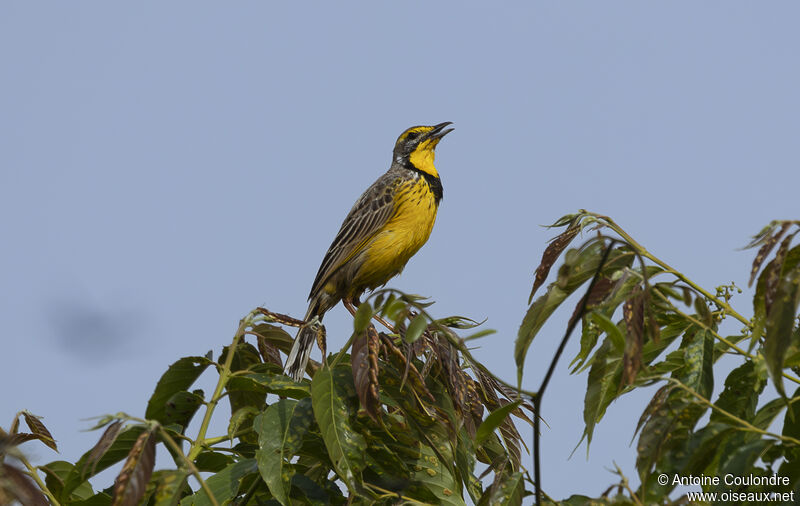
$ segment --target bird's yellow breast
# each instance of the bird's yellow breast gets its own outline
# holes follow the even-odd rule
[[[365,260],[357,275],[354,286],[372,289],[383,284],[400,272],[408,261],[427,241],[433,228],[437,211],[436,199],[428,184],[422,176],[409,181],[398,188],[395,197],[395,212],[389,220],[367,248]]]

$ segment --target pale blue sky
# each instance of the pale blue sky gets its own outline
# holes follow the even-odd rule
[[[34,445],[25,445],[37,463],[78,457],[100,434],[79,432],[88,416],[124,411],[141,416],[158,377],[173,360],[228,345],[240,318],[258,304],[301,317],[318,263],[355,198],[388,166],[395,137],[408,126],[453,121],[456,130],[439,145],[437,161],[445,195],[431,240],[389,286],[433,297],[435,315],[460,314],[483,320],[499,333],[478,343],[477,357],[511,381],[514,377],[513,344],[541,252],[553,233],[539,227],[581,207],[611,215],[647,248],[709,288],[732,281],[744,287],[753,253],[735,250],[772,218],[798,218],[800,102],[800,4],[793,2],[541,2],[475,3],[435,2],[306,4],[258,2],[184,2],[130,4],[5,2],[0,8],[0,223],[4,246],[0,252],[0,326],[5,354],[0,376],[0,423],[5,427],[18,409],[39,413],[61,444],[61,457]],[[635,482],[635,449],[627,444],[649,395],[635,395],[615,403],[597,429],[588,461],[582,448],[568,459],[582,432],[582,407],[586,376],[570,377],[565,366],[577,348],[576,338],[551,384],[543,415],[552,427],[543,433],[545,487],[552,495],[599,494],[615,479],[607,470],[615,460]],[[571,306],[536,339],[530,354],[524,386],[534,389],[563,331]],[[341,306],[326,317],[330,348],[342,345],[352,326]],[[747,296],[733,299],[749,315]]]

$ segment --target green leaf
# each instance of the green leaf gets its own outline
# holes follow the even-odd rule
[[[372,308],[368,301],[364,301],[359,306],[354,317],[354,333],[359,334],[365,332],[371,321],[373,314]]]
[[[203,451],[196,457],[194,462],[199,471],[206,472],[218,472],[234,462],[234,460],[232,456],[223,453],[210,451]]]
[[[765,404],[757,411],[752,423],[752,425],[761,429],[766,430],[778,415],[786,406],[786,401],[781,398],[777,398],[770,401]]]
[[[409,324],[404,337],[405,342],[410,343],[414,343],[422,335],[426,328],[428,322],[426,318],[423,314],[418,314]]]
[[[756,287],[756,291],[753,301],[754,311],[750,349],[754,348],[764,334],[767,323],[767,306],[766,302],[767,286],[768,277],[777,267],[774,258],[764,269],[760,275]],[[783,260],[783,264],[778,275],[779,279],[783,279],[785,274],[791,271],[800,264],[800,245],[790,249]],[[770,307],[770,314],[773,314],[774,308]],[[780,290],[780,283],[776,292]]]
[[[686,362],[683,368],[678,371],[673,375],[685,385],[694,390],[704,398],[709,399],[712,394],[714,381],[713,374],[713,352],[714,338],[712,333],[706,330],[699,330],[695,333],[687,332],[682,346],[685,350]]]
[[[65,461],[53,461],[38,468],[46,474],[45,483],[47,487],[54,495],[58,496],[62,494],[64,488],[64,484],[69,475],[74,469],[74,465]],[[87,480],[70,493],[69,500],[81,500],[91,497],[94,493],[90,484]]]
[[[521,382],[523,368],[526,355],[531,343],[553,311],[572,293],[585,282],[594,276],[604,255],[606,243],[602,240],[593,240],[582,246],[580,250],[569,250],[565,256],[565,263],[559,271],[559,279],[548,287],[547,292],[535,300],[527,312],[520,327],[515,345],[515,359],[517,366],[518,382]],[[603,268],[603,272],[608,278],[615,271],[630,265],[633,259],[633,254],[625,248],[617,248],[610,253]]]
[[[181,433],[186,429],[197,410],[203,405],[205,401],[202,390],[195,390],[194,392],[182,391],[177,392],[168,399],[165,405],[164,416],[161,423],[165,425],[177,424],[182,428]]]
[[[188,472],[184,470],[161,470],[153,473],[151,483],[154,487],[152,495],[152,502],[153,506],[176,506],[184,495],[191,494],[192,491],[187,482]]]
[[[621,376],[620,357],[610,358],[612,345],[610,339],[605,339],[595,354],[588,377],[585,397],[583,414],[585,425],[584,434],[587,438],[587,449],[591,442],[595,425],[601,420],[607,407],[616,395]]]
[[[522,402],[521,398],[498,408],[490,414],[480,425],[477,430],[475,437],[475,442],[476,446],[480,446],[506,419],[512,411],[514,411]]]
[[[745,476],[751,472],[756,461],[774,444],[774,440],[762,439],[758,439],[738,446],[729,454],[725,454],[721,455],[721,463],[719,469],[719,473],[726,474],[731,474],[734,476]]]
[[[492,486],[488,487],[478,503],[479,506],[492,506],[496,505],[509,506],[520,506],[525,495],[524,482],[524,474],[521,472],[508,473],[502,471],[500,476],[496,477],[495,481]],[[593,504],[590,502],[582,502],[578,504]]]
[[[519,330],[517,339],[515,343],[515,359],[518,371],[518,378],[521,378],[521,372],[528,349],[533,340],[546,321],[550,316],[570,294],[554,285],[550,285],[547,291],[541,296],[537,298],[527,311]]]
[[[781,395],[785,396],[782,375],[786,353],[792,341],[792,331],[795,325],[797,309],[800,304],[800,268],[795,268],[780,278],[775,296],[766,318],[764,353],[768,370],[776,387]]]
[[[796,401],[791,403],[788,411],[784,418],[784,422],[782,431],[782,435],[791,437],[796,439],[800,439],[800,402],[797,401],[800,395],[800,387],[794,393],[792,397]]]
[[[187,390],[212,362],[204,357],[184,357],[172,364],[159,380],[155,389],[149,400],[145,414],[145,418],[165,423],[167,418],[166,411],[166,404],[176,393]]]
[[[355,396],[352,375],[349,367],[337,367],[333,372],[326,367],[316,371],[312,381],[312,404],[315,417],[330,457],[338,474],[344,480],[351,492],[358,490],[361,481],[360,474],[365,465],[364,454],[366,443],[363,436],[354,430],[351,425],[351,420],[356,410],[353,401]]]
[[[731,371],[725,381],[725,387],[715,405],[723,410],[747,421],[751,420],[755,415],[759,395],[763,390],[766,384],[766,378],[758,374],[753,360],[748,360],[740,366]],[[709,420],[733,424],[737,423],[718,411],[712,410]]]
[[[300,401],[285,399],[268,407],[264,412],[256,417],[254,421],[254,428],[259,438],[259,448],[256,452],[259,473],[275,498],[283,504],[289,504],[289,498],[291,487],[291,480],[295,473],[294,466],[289,462],[301,447],[303,442],[303,437],[313,422],[313,413],[311,399],[306,398]]]
[[[622,352],[625,347],[625,337],[623,332],[607,315],[597,312],[593,312],[590,316],[591,320],[599,326],[609,337],[616,351]]]
[[[238,494],[242,479],[248,475],[257,471],[257,464],[255,458],[248,458],[230,465],[216,474],[205,480],[214,497],[219,505],[225,504]],[[181,500],[180,506],[212,506],[210,499],[204,490],[201,487],[196,493]]]
[[[256,436],[247,429],[252,427],[253,418],[260,412],[251,406],[244,406],[232,414],[228,426],[228,436],[233,440],[238,431],[245,432],[237,436],[240,440],[250,443],[255,443]]]
[[[438,500],[440,505],[467,506],[461,496],[461,488],[459,484],[453,476],[447,466],[441,461],[438,453],[433,450],[430,446],[423,444],[421,447],[421,454],[414,467],[413,479],[423,484]]]
[[[311,392],[310,384],[306,382],[296,382],[284,375],[273,374],[269,373],[252,373],[242,376],[258,383],[265,388],[267,392],[280,396],[298,399],[310,396]]]

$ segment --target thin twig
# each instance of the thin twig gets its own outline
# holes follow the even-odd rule
[[[540,424],[541,400],[559,359],[575,327],[582,317],[585,312],[589,297],[587,296],[582,298],[580,309],[578,313],[579,316],[571,320],[564,336],[552,360],[540,387],[537,391],[533,398],[535,413],[533,438],[534,436],[534,473],[536,500],[537,506],[541,506],[542,496],[540,461]],[[595,285],[601,274],[610,253],[615,244],[619,242],[617,239],[611,239],[604,252],[601,260],[586,291],[587,294],[591,293]]]

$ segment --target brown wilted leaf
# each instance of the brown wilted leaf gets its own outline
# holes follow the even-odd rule
[[[98,462],[114,442],[119,434],[123,426],[122,421],[118,420],[108,426],[101,437],[95,445],[90,451],[84,466],[83,473],[86,474],[91,465],[91,475],[95,475],[95,468]]]
[[[352,347],[351,361],[354,383],[361,407],[374,421],[379,422],[379,393],[377,353],[380,342],[378,334],[374,326],[370,324],[366,331],[355,338]]]
[[[580,225],[577,223],[573,223],[562,233],[554,238],[547,247],[544,252],[540,263],[535,272],[534,284],[528,300],[529,305],[535,293],[544,282],[547,277],[552,266],[563,251],[580,231]]]
[[[379,337],[390,358],[393,357],[399,362],[402,367],[397,368],[403,370],[408,369],[410,381],[412,386],[419,395],[424,395],[434,402],[435,398],[426,385],[423,377],[413,363],[407,360],[405,355],[392,341],[386,334],[380,332]]]
[[[32,433],[47,446],[56,451],[58,450],[55,440],[51,434],[41,421],[40,417],[32,414],[24,410],[22,413],[27,424]]]
[[[519,470],[521,463],[521,456],[520,443],[524,444],[520,435],[510,418],[508,416],[498,428],[508,450],[511,459],[512,467],[515,471]],[[528,451],[527,446],[526,447],[526,451]]]
[[[318,347],[321,352],[321,355],[324,359],[327,355],[326,332],[325,326],[320,324],[317,330],[316,335],[316,339]]]
[[[37,435],[29,433],[16,433],[0,438],[0,455],[2,455],[6,452],[8,448],[14,447],[28,441],[40,439]]]
[[[771,251],[792,224],[789,222],[784,222],[779,230],[774,235],[769,236],[758,251],[752,265],[751,274],[748,284],[749,288],[753,283],[762,264]]]
[[[266,316],[275,322],[294,327],[299,327],[303,326],[306,322],[302,320],[299,320],[283,314],[270,311],[265,308],[260,307],[255,310]]]
[[[0,503],[5,504],[11,504],[16,500],[21,504],[27,506],[48,506],[49,504],[42,492],[22,471],[6,463],[0,463]]]
[[[467,387],[468,403],[470,408],[470,412],[473,418],[478,424],[482,421],[484,412],[484,406],[481,399],[476,382],[471,378],[467,377]]]
[[[639,286],[632,292],[632,296],[626,300],[623,306],[623,315],[627,330],[625,348],[623,359],[623,369],[622,382],[626,385],[631,385],[634,381],[642,365],[642,350],[644,338],[644,297]]]
[[[258,349],[264,363],[270,363],[278,366],[283,367],[279,349],[271,343],[267,341],[266,337],[260,334],[256,334]]]
[[[767,267],[768,271],[766,275],[764,298],[765,306],[765,313],[769,315],[772,304],[776,295],[784,264],[791,242],[794,236],[798,231],[796,231],[785,237],[777,251],[775,256],[771,263]]]
[[[663,405],[666,400],[669,393],[674,387],[670,384],[666,384],[660,388],[654,395],[643,412],[639,419],[634,433],[631,440],[633,440],[649,418],[654,413]]]
[[[596,306],[604,300],[616,285],[616,283],[608,278],[600,276],[592,287],[591,291],[585,294],[577,303],[568,323],[568,329],[576,319],[583,317],[586,312],[590,311],[592,307]],[[585,308],[584,314],[581,314],[581,308]],[[583,301],[586,300],[585,307]]]
[[[142,433],[134,444],[120,473],[116,478],[113,490],[112,506],[136,506],[144,495],[155,464],[155,451],[156,439],[152,431],[148,430]]]
[[[518,392],[504,385],[486,373],[482,365],[477,365],[473,364],[473,369],[476,373],[481,389],[484,394],[486,407],[491,411],[502,405],[520,398]],[[533,406],[530,402],[523,400],[519,407],[511,412],[511,414],[533,425],[533,421],[525,414],[522,408],[529,410],[531,414],[535,414],[535,410]],[[501,393],[509,401],[503,401],[498,397],[497,392]]]

